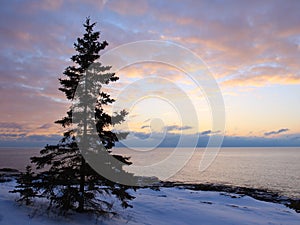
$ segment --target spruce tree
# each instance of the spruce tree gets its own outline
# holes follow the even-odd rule
[[[35,179],[35,176],[30,166],[28,166],[26,167],[26,171],[25,173],[21,173],[17,179],[18,186],[17,184],[16,188],[17,189],[10,192],[14,193],[19,192],[22,198],[18,199],[18,202],[23,202],[27,205],[31,205],[33,203],[33,199],[37,194],[32,185]]]
[[[111,181],[97,173],[90,165],[86,159],[97,159],[97,163],[101,163],[113,173],[117,173],[132,179],[132,174],[126,173],[122,168],[123,164],[130,164],[127,157],[116,155],[112,155],[111,150],[119,139],[126,138],[127,133],[117,133],[112,131],[112,125],[123,122],[127,112],[123,110],[112,115],[108,114],[105,109],[115,101],[111,96],[100,88],[119,79],[115,73],[110,73],[111,66],[105,66],[98,62],[100,56],[99,52],[105,49],[108,44],[106,41],[99,42],[100,32],[94,30],[96,23],[91,23],[88,17],[84,25],[85,32],[82,38],[78,38],[73,46],[78,53],[70,58],[74,64],[66,68],[64,72],[65,77],[59,79],[61,86],[59,90],[65,93],[67,99],[74,103],[67,113],[65,117],[55,122],[66,129],[60,142],[56,145],[47,145],[40,152],[40,156],[32,157],[31,162],[36,165],[37,174],[31,174],[31,187],[24,187],[24,181],[18,180],[19,184],[13,192],[20,192],[21,198],[25,199],[24,190],[29,188],[33,190],[28,197],[41,197],[49,199],[49,209],[53,206],[59,208],[63,212],[70,210],[76,210],[80,212],[89,210],[99,212],[110,212],[112,206],[110,201],[106,201],[103,195],[113,195],[119,199],[123,207],[131,206],[127,203],[134,197],[127,193],[128,187]],[[109,158],[104,155],[108,153],[120,161],[120,165],[111,165]],[[77,140],[78,136],[82,144],[80,148]],[[93,140],[96,133],[99,142]],[[90,157],[84,157],[86,153]],[[94,100],[95,104],[91,104]]]

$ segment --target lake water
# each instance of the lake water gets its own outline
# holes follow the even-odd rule
[[[173,176],[167,179],[173,181],[179,181],[189,183],[213,183],[256,188],[262,188],[278,192],[285,196],[300,198],[300,148],[285,148],[280,147],[276,148],[222,148],[210,166],[203,172],[199,172],[199,164],[203,155],[204,149],[200,148],[196,150],[186,165]],[[0,148],[0,168],[7,167],[15,168],[23,171],[25,167],[29,162],[30,156],[37,155],[40,149],[34,148]],[[173,153],[173,149],[169,148],[159,148],[151,151],[136,151],[134,152],[123,149],[116,149],[113,151],[124,153],[132,156],[131,161],[136,165],[142,166],[161,162]],[[180,149],[180,154],[176,154],[175,159],[173,161],[174,165],[187,155],[190,149]]]

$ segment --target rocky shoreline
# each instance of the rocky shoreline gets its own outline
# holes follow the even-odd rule
[[[11,181],[17,177],[18,177],[21,172],[19,170],[10,168],[1,168],[0,171],[0,183],[6,182],[10,182]]]
[[[245,196],[249,196],[255,199],[263,201],[283,204],[288,207],[294,210],[298,213],[300,213],[300,199],[292,198],[284,196],[272,191],[268,190],[252,188],[244,187],[240,187],[220,184],[204,183],[206,184],[192,183],[187,184],[179,182],[161,182],[159,186],[162,187],[174,187],[187,189],[195,191],[212,191],[221,192],[222,195],[226,195],[232,198],[239,198]]]

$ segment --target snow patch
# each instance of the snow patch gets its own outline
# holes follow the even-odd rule
[[[110,218],[100,218],[87,214],[80,214],[74,213],[65,217],[47,214],[43,208],[20,206],[15,202],[17,195],[8,192],[14,188],[15,182],[0,183],[0,225],[17,225],[22,224],[41,225],[54,225],[113,224],[117,225],[120,224],[169,224],[207,224],[205,225],[214,224],[230,225],[241,224],[287,224],[296,225],[300,224],[300,214],[289,208],[281,204],[259,201],[247,196],[243,196],[221,192],[205,191],[197,191],[174,187],[168,188],[161,188],[160,192],[147,188],[131,192],[136,197],[132,202],[133,208],[124,209],[118,208],[118,215]]]

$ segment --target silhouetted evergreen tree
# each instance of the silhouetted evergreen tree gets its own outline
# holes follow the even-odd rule
[[[56,145],[47,145],[44,149],[40,151],[41,156],[31,158],[32,163],[35,165],[38,172],[34,175],[30,170],[18,180],[19,184],[14,191],[20,193],[21,199],[25,199],[28,204],[31,197],[39,197],[48,198],[50,203],[49,208],[54,206],[60,209],[64,212],[71,209],[81,212],[89,210],[100,212],[110,212],[112,206],[110,202],[105,200],[104,196],[108,194],[115,196],[119,199],[123,207],[129,206],[128,201],[134,197],[127,193],[128,187],[113,182],[98,174],[89,164],[83,155],[88,153],[90,160],[95,159],[97,163],[101,163],[113,173],[117,173],[128,177],[128,179],[133,179],[133,176],[122,169],[122,164],[116,165],[111,165],[108,158],[105,153],[112,154],[110,150],[120,138],[126,138],[127,133],[116,133],[111,130],[112,125],[123,122],[127,112],[123,110],[117,113],[112,116],[105,112],[105,106],[112,104],[115,100],[110,97],[110,95],[102,90],[92,90],[96,87],[98,88],[120,79],[113,73],[109,73],[111,66],[104,66],[97,61],[100,57],[99,52],[104,49],[109,44],[105,41],[99,42],[100,33],[93,31],[96,23],[91,23],[88,17],[84,25],[85,32],[82,38],[78,38],[74,46],[77,54],[71,57],[74,65],[67,67],[64,72],[65,78],[59,79],[62,86],[58,89],[65,93],[66,97],[74,103],[67,113],[67,116],[55,122],[67,129],[61,141]],[[114,155],[119,161],[129,165],[128,158],[118,155]],[[77,134],[80,137],[83,145],[79,147],[76,141]],[[98,142],[94,139],[93,132],[97,134]],[[75,129],[71,127],[75,123],[79,129]],[[77,121],[72,121],[75,116]],[[94,100],[95,104],[91,104]]]
[[[25,173],[21,173],[17,179],[17,181],[18,185],[17,185],[15,190],[11,191],[13,193],[19,192],[21,196],[20,200],[19,198],[18,200],[19,202],[23,202],[27,205],[31,205],[33,201],[32,202],[33,198],[37,195],[37,193],[34,189],[32,184],[36,178],[36,177],[32,171],[31,167],[29,166],[26,167],[26,171]]]

